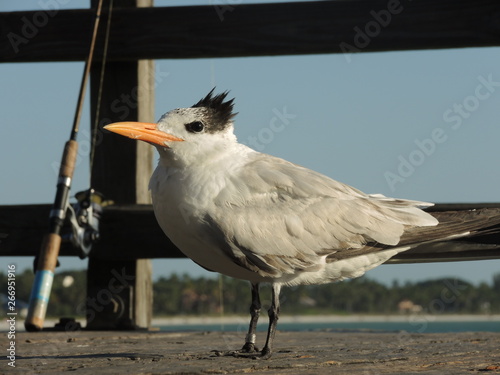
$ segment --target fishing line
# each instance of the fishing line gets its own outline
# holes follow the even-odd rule
[[[90,181],[91,179],[94,160],[97,136],[99,120],[100,116],[101,102],[105,72],[108,50],[109,39],[111,24],[112,13],[113,5],[113,0],[110,0],[109,4],[106,30],[104,42],[102,63],[99,82],[98,92],[96,104],[96,109],[94,121],[91,131],[92,136],[91,145],[90,155],[89,159],[90,167]],[[91,187],[91,181],[90,184]]]

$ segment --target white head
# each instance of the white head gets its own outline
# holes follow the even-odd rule
[[[133,139],[145,141],[154,145],[158,150],[163,163],[177,163],[188,164],[209,158],[216,155],[236,142],[232,120],[236,114],[233,111],[233,99],[226,101],[227,92],[213,96],[213,88],[207,96],[189,108],[175,109],[164,114],[156,124],[136,122],[123,122],[110,124],[103,128]]]

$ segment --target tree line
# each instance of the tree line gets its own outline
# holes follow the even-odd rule
[[[388,314],[418,312],[437,314],[442,313],[481,314],[500,313],[500,273],[494,276],[491,284],[485,283],[475,285],[461,279],[445,278],[401,284],[395,281],[389,286],[365,277],[331,284],[282,288],[281,304],[288,314],[349,314],[353,313],[376,314]],[[248,314],[250,301],[250,288],[248,282],[223,276],[211,278],[172,274],[171,276],[159,278],[153,285],[154,296],[153,311],[154,316],[196,315],[225,314]],[[55,276],[48,308],[47,316],[59,317],[64,316],[78,316],[83,310],[75,308],[85,303],[86,293],[86,270],[58,272]],[[34,276],[30,269],[16,275],[16,299],[19,307],[23,302],[28,302]],[[261,288],[261,299],[264,310],[269,306],[271,298],[270,288],[264,285]],[[7,274],[0,272],[1,294],[7,295]]]

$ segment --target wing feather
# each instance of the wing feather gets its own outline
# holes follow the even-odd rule
[[[397,245],[407,227],[437,225],[437,220],[418,207],[428,207],[430,203],[389,198],[379,195],[369,195],[318,173],[272,156],[256,153],[246,166],[230,178],[228,183],[215,200],[215,210],[210,213],[211,221],[219,223],[233,254],[245,257],[248,267],[260,269],[261,274],[273,276],[293,273],[300,270],[316,267],[326,255],[345,251],[342,258],[348,257],[349,250],[356,254],[356,249],[363,249],[369,242],[392,246]],[[369,247],[376,251],[378,247]]]

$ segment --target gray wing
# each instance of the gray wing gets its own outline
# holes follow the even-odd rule
[[[397,245],[406,228],[437,225],[437,220],[419,208],[431,205],[427,203],[389,198],[379,195],[369,195],[318,173],[278,158],[263,154],[255,154],[254,158],[237,175],[231,176],[230,181],[215,200],[215,209],[207,218],[214,229],[224,233],[228,255],[245,267],[266,276],[274,277],[300,270],[314,269],[323,257],[340,252],[346,252],[341,258],[348,257],[349,251],[354,256],[367,246],[374,251],[380,250],[372,244]]]

